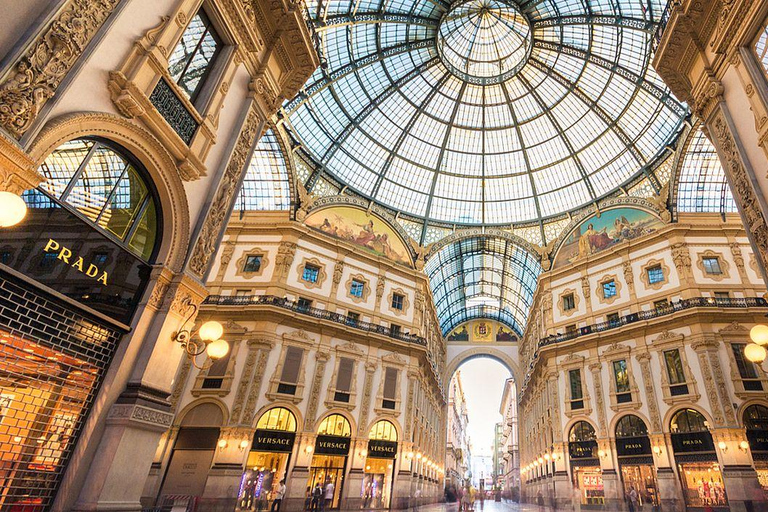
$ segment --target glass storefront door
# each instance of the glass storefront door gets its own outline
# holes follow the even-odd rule
[[[246,469],[242,475],[235,512],[250,511],[268,510],[280,480],[285,479],[291,453],[283,453],[251,451],[248,457]]]
[[[378,459],[369,457],[366,462],[361,492],[362,504],[362,508],[389,508],[390,504],[390,490],[392,485],[393,469],[393,459]]]
[[[325,489],[329,483],[333,485],[334,491],[334,496],[331,504],[331,508],[339,508],[343,485],[346,463],[346,456],[314,455],[312,459],[310,470],[310,474],[307,486],[310,490],[319,484],[322,489]]]
[[[624,496],[628,496],[633,487],[638,494],[640,505],[647,505],[654,506],[659,504],[655,472],[655,467],[651,464],[625,464],[620,461],[621,477],[623,482]]]

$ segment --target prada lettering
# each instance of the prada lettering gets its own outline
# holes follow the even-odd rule
[[[91,263],[86,264],[82,256],[75,256],[69,248],[61,246],[55,239],[49,239],[43,251],[47,253],[53,253],[59,251],[56,259],[61,261],[89,277],[96,280],[104,285],[108,285],[108,275],[106,271],[101,270],[95,265]]]

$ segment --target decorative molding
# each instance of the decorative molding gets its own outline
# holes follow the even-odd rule
[[[699,342],[692,345],[697,354],[699,362],[700,370],[703,376],[704,384],[708,399],[709,405],[709,410],[714,420],[716,426],[724,426],[725,422],[717,390],[717,384],[710,369],[710,361],[708,355],[709,350],[716,349],[711,342]]]
[[[298,282],[304,285],[308,289],[317,289],[321,288],[327,276],[325,269],[325,265],[316,258],[311,258],[303,257],[302,261],[296,268],[296,272],[298,275]],[[303,273],[306,265],[309,264],[318,267],[318,275],[316,281],[314,282],[307,281],[303,279]]]
[[[319,397],[328,357],[324,352],[315,352],[316,361],[315,370],[310,391],[310,395],[305,418],[304,430],[310,432],[314,431],[318,405],[320,401]]]
[[[248,342],[248,350],[245,362],[239,380],[230,416],[230,424],[233,425],[241,424],[241,416],[248,389],[253,379],[253,375],[256,368],[256,362],[259,351],[255,344]]]
[[[152,408],[136,404],[121,404],[117,403],[111,407],[107,418],[107,422],[112,423],[125,421],[142,424],[153,430],[163,431],[169,428],[172,424],[174,414],[169,412],[162,411]]]
[[[258,400],[266,368],[270,350],[264,349],[259,349],[256,365],[251,382],[251,386],[247,396],[248,396],[242,415],[241,424],[253,426],[255,421],[256,404]]]
[[[43,30],[18,62],[14,65],[13,69],[0,84],[0,125],[14,137],[19,140],[30,127],[47,101],[55,95],[57,89],[103,24],[112,13],[121,0],[71,0],[63,6],[56,18]]]
[[[599,281],[595,290],[598,301],[601,304],[605,304],[609,305],[619,299],[622,285],[615,274],[611,274],[602,277]],[[604,295],[604,290],[603,285],[613,281],[615,288],[615,292],[613,296],[606,298]]]
[[[669,283],[670,270],[663,260],[651,259],[642,266],[640,279],[646,290],[659,290],[665,285]],[[663,278],[663,280],[655,283],[649,283],[648,270],[649,269],[657,265],[661,267]]]
[[[227,219],[231,204],[235,197],[235,192],[239,189],[238,185],[240,178],[246,167],[254,141],[258,139],[264,127],[264,120],[252,105],[246,120],[219,184],[215,195],[210,205],[202,228],[193,249],[189,262],[189,268],[196,277],[202,278],[208,270],[212,258],[216,253],[219,237]]]
[[[353,302],[357,304],[366,302],[371,291],[370,282],[360,273],[356,274],[350,275],[348,279],[345,284],[346,293],[347,297]],[[351,294],[351,288],[353,281],[357,281],[363,283],[363,288],[362,295],[358,297]],[[335,275],[335,268],[334,270],[334,277]]]
[[[294,258],[297,246],[294,242],[284,242],[286,241],[280,243],[277,254],[275,264],[275,279],[280,279],[286,277],[293,263]]]
[[[650,362],[651,357],[649,353],[645,352],[635,355],[635,357],[640,365],[644,388],[645,397],[645,401],[648,407],[650,418],[652,432],[657,433],[662,432],[661,416],[658,406],[654,385],[654,378],[652,374]]]
[[[580,298],[575,289],[567,288],[561,292],[558,298],[557,305],[559,312],[562,317],[569,317],[575,314],[579,309]],[[564,297],[570,294],[573,295],[574,301],[574,307],[568,310],[565,310],[563,302]]]
[[[25,153],[21,147],[14,141],[8,138],[0,131],[0,190],[14,193],[20,195],[25,191],[35,188],[46,179],[37,172],[33,159]]]
[[[369,362],[365,364],[365,371],[366,371],[363,389],[363,394],[360,413],[360,417],[358,425],[358,435],[363,436],[367,435],[368,424],[368,420],[371,408],[370,405],[374,373],[377,367],[375,364]]]
[[[267,251],[257,247],[255,247],[248,250],[244,251],[240,258],[236,261],[235,275],[244,279],[249,279],[263,275],[264,269],[269,265],[269,260],[267,256]],[[260,256],[262,257],[259,269],[258,271],[250,272],[245,271],[245,264],[249,256]],[[222,265],[224,265],[222,260]]]
[[[602,367],[602,363],[592,363],[589,366],[593,379],[595,398],[595,405],[597,413],[599,429],[599,437],[605,437],[607,432],[607,424],[605,407],[603,395],[601,373]]]
[[[407,293],[400,287],[391,289],[388,295],[387,300],[387,304],[388,310],[392,313],[397,316],[403,316],[407,315],[410,304]],[[403,306],[401,310],[392,307],[393,298],[396,293],[401,295],[403,298]]]
[[[723,253],[712,251],[714,250],[707,250],[697,254],[697,260],[696,265],[701,270],[703,277],[717,282],[730,278],[730,264],[725,259]],[[703,261],[706,258],[717,258],[721,273],[722,274],[713,274],[707,273]]]

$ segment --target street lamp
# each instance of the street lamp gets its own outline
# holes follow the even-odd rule
[[[753,327],[750,331],[750,338],[752,342],[745,347],[744,352],[746,358],[751,362],[756,364],[760,364],[765,360],[768,355],[765,346],[768,345],[768,326],[760,324]]]

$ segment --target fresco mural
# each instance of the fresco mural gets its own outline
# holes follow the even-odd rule
[[[408,265],[412,264],[408,251],[397,233],[383,220],[362,210],[350,207],[341,206],[327,208],[311,213],[304,221],[306,225],[336,238],[346,241],[363,248],[376,255],[386,257],[396,262]]]
[[[488,320],[474,320],[463,324],[452,331],[446,338],[448,342],[469,342],[474,343],[497,342],[517,342],[519,337],[509,328],[496,322]]]
[[[599,216],[596,214],[589,217],[570,233],[561,246],[556,256],[553,267],[566,265],[584,257],[601,252],[622,241],[637,238],[656,231],[665,225],[659,218],[648,212],[636,208],[622,207],[602,212]]]

